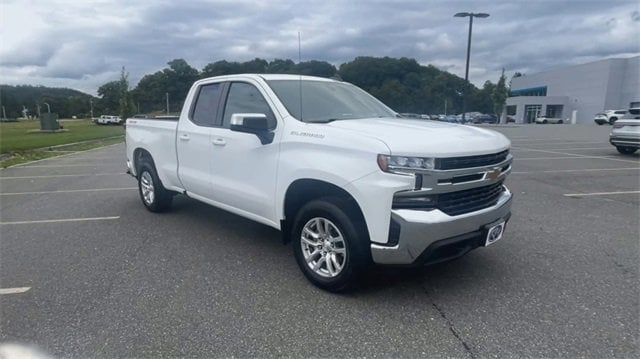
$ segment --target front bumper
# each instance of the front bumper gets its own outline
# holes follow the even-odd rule
[[[450,216],[439,210],[424,211],[416,210],[392,210],[391,219],[399,226],[399,236],[397,245],[390,246],[371,244],[372,259],[375,263],[390,265],[407,265],[430,264],[456,258],[481,245],[487,225],[501,221],[509,221],[512,198],[511,192],[505,187],[505,191],[501,195],[495,205],[484,209],[456,216]]]

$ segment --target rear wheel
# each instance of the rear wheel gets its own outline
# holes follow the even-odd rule
[[[623,154],[628,155],[635,153],[637,150],[637,149],[632,147],[616,146],[617,149],[619,153]]]
[[[549,122],[547,120],[543,120],[542,122],[543,124],[547,124]]]
[[[618,118],[616,117],[611,117],[609,120],[609,124],[612,125],[616,122],[614,121],[617,121]]]
[[[558,123],[559,124],[563,124],[563,120],[559,120]]]
[[[148,162],[142,162],[138,169],[138,185],[140,197],[143,203],[148,210],[152,212],[162,212],[166,210],[171,206],[172,200],[172,193],[164,188],[160,180],[159,179],[154,166]]]
[[[339,292],[353,286],[364,272],[371,262],[368,244],[369,240],[364,223],[360,223],[358,212],[354,205],[345,200],[331,197],[312,201],[303,206],[296,217],[292,232],[292,240],[294,255],[299,266],[306,278],[318,287],[333,292]]]

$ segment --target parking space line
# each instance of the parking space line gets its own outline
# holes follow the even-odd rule
[[[569,150],[574,151],[574,150],[578,151],[583,150],[601,150],[612,149],[612,147],[592,147],[582,148],[578,147],[580,148],[553,148],[548,150],[553,151],[560,151]]]
[[[627,171],[631,170],[640,171],[640,167],[624,167],[620,168],[591,168],[580,170],[563,170],[541,171],[532,171],[510,172],[515,175],[519,175],[535,173],[551,173],[574,172],[595,172],[618,171]]]
[[[564,194],[565,197],[574,197],[593,196],[601,196],[610,195],[631,194],[640,194],[640,191],[619,191],[617,192],[602,192],[586,193],[582,193]]]
[[[628,168],[617,168],[595,169],[587,169],[565,170],[554,170],[532,171],[515,171],[510,173],[515,174],[526,174],[547,173],[559,173],[582,172],[588,172],[611,171],[615,171],[636,170],[636,171],[640,170],[640,167],[630,167]]]
[[[544,139],[546,140],[518,140],[512,141],[513,143],[520,142],[529,142],[529,145],[531,145],[539,143],[547,143],[552,144],[554,143],[571,145],[584,144],[601,144],[604,142],[602,141],[574,141],[574,142],[563,140],[548,140]]]
[[[91,189],[69,190],[46,191],[30,192],[24,192],[4,193],[0,193],[0,196],[6,196],[29,195],[46,194],[67,193],[90,192],[110,191],[133,190],[137,190],[137,187],[125,187],[123,188],[107,188]]]
[[[512,149],[517,149],[527,151],[540,152],[544,153],[557,154],[576,157],[591,157],[586,155],[575,154],[564,152],[560,152],[556,150],[550,149],[552,150],[546,150],[534,149],[522,147],[512,147]],[[614,161],[630,163],[634,163],[635,164],[640,163],[637,161],[620,159],[616,158],[602,158],[604,159]],[[567,150],[573,150],[571,149],[564,149]]]
[[[0,288],[0,295],[14,294],[18,294],[26,292],[30,290],[32,288],[30,287],[16,287],[14,288]]]
[[[519,161],[530,160],[546,160],[567,159],[609,159],[616,156],[612,155],[610,156],[583,156],[561,157],[539,157],[523,158],[515,157],[515,160]],[[640,161],[636,162],[640,164]]]
[[[126,174],[123,170],[122,172],[112,173],[107,173],[85,174],[78,174],[58,175],[36,176],[18,176],[0,177],[0,180],[17,179],[26,179],[49,178],[72,177],[80,177],[103,176],[107,176],[124,175]]]
[[[13,225],[30,224],[53,223],[75,222],[90,221],[113,220],[119,219],[121,216],[113,216],[109,217],[101,217],[81,218],[59,219],[42,220],[26,221],[1,222],[0,221],[0,225]]]
[[[19,168],[51,168],[70,167],[87,167],[110,166],[122,166],[122,163],[116,163],[110,164],[106,163],[106,164],[101,163],[99,164],[73,164],[51,165],[38,165],[22,166]]]

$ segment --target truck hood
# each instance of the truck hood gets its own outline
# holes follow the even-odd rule
[[[509,148],[510,142],[505,136],[497,132],[477,127],[432,121],[389,118],[372,118],[368,119],[342,120],[327,124],[334,128],[341,129],[369,137],[377,138],[386,144],[394,155],[433,157],[453,157],[494,153]]]

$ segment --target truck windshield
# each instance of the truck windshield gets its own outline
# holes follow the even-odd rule
[[[292,116],[304,122],[324,123],[339,120],[346,120],[377,117],[395,117],[395,113],[369,94],[355,86],[347,83],[337,82],[302,80],[272,80],[267,82]]]

